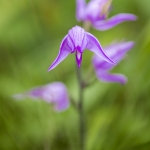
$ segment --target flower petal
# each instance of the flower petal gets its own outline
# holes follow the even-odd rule
[[[86,20],[90,20],[92,22],[101,18],[101,19],[105,16],[101,15],[102,6],[103,7],[104,6],[107,0],[93,0],[89,1],[89,2],[86,7],[85,12],[85,18]]]
[[[22,100],[26,98],[30,98],[34,100],[39,99],[41,98],[43,90],[42,87],[37,87],[33,89],[30,89],[30,90],[26,92],[13,95],[12,97],[18,100]]]
[[[75,52],[77,49],[79,52],[83,52],[87,44],[86,36],[85,31],[84,29],[79,26],[76,25],[76,26],[70,29],[68,33],[68,39],[67,37],[68,45],[71,49],[72,50],[71,53]]]
[[[71,53],[71,50],[67,43],[67,39],[68,35],[66,35],[62,41],[61,45],[60,46],[60,50],[58,55],[54,62],[52,63],[48,70],[49,71],[55,68],[59,63],[65,59],[68,55],[69,54]]]
[[[99,21],[95,21],[93,24],[94,27],[99,30],[107,30],[114,27],[115,26],[123,22],[128,21],[135,21],[137,18],[138,17],[132,14],[122,13],[120,14],[119,14],[110,18],[110,19],[105,20],[101,21],[103,20]]]
[[[98,79],[104,82],[119,82],[121,84],[125,84],[127,81],[127,79],[124,75],[120,74],[110,74],[107,72],[103,72],[99,71],[99,73],[97,70],[96,74]]]
[[[48,102],[50,102],[54,104],[54,108],[56,111],[60,111],[59,112],[64,110],[68,108],[69,106],[69,102],[68,93],[66,87],[63,83],[59,82],[56,82],[49,84],[45,86],[44,85],[45,90],[43,92],[42,98]]]
[[[104,48],[106,55],[108,56],[116,62],[117,65],[124,57],[129,50],[132,50],[130,49],[134,46],[134,42],[130,41],[128,42],[123,42],[115,44],[113,44]],[[112,64],[108,63],[101,59],[98,59],[100,58],[96,55],[95,54],[92,61],[95,68],[95,69],[108,70],[112,69],[115,66]]]
[[[77,49],[76,52],[76,60],[78,67],[79,68],[80,68],[82,60],[82,53],[80,53]]]
[[[31,89],[28,93],[27,91],[27,96],[31,98],[35,99],[39,98],[37,99],[41,98],[43,90],[42,87],[37,87],[33,89]]]
[[[76,0],[76,8],[77,6],[76,11],[76,17],[78,21],[82,21],[83,20],[85,16],[85,12],[86,2],[85,0]]]
[[[116,64],[112,61],[114,60],[112,60],[104,53],[102,48],[99,42],[96,38],[97,37],[95,37],[91,34],[87,32],[86,32],[88,43],[86,47],[88,49],[93,52],[100,57],[106,61],[112,64]]]
[[[128,42],[119,42],[121,43],[111,45],[105,48],[104,49],[107,55],[117,63],[119,63],[123,58],[127,52],[133,48],[134,44],[134,42],[130,41]]]
[[[62,111],[66,110],[69,106],[69,101],[65,99],[67,98],[63,97],[61,99],[63,100],[61,100],[57,103],[55,104],[54,109],[59,112]]]

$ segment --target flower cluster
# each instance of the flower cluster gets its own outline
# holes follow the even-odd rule
[[[108,46],[103,49],[100,43],[96,37],[87,31],[83,28],[79,26],[75,26],[70,29],[67,34],[63,39],[60,45],[60,49],[58,55],[54,61],[50,66],[48,70],[49,71],[53,69],[60,63],[70,54],[75,54],[77,66],[80,68],[82,61],[82,56],[85,49],[92,51],[94,54],[92,61],[93,66],[95,70],[96,75],[99,80],[106,82],[117,82],[121,84],[126,84],[127,79],[124,75],[120,74],[112,74],[108,72],[123,59],[127,52],[134,46],[134,42],[131,41],[127,42],[123,42],[112,44]],[[76,17],[78,21],[82,21],[86,24],[90,24],[92,26],[96,29],[101,30],[107,30],[125,21],[134,21],[138,18],[134,15],[125,13],[118,14],[108,19],[108,15],[111,10],[112,6],[111,7],[112,0],[91,0],[87,5],[85,0],[76,0],[77,7],[76,12]],[[67,90],[64,84],[60,82],[56,82],[49,84],[29,90],[28,92],[23,93],[12,96],[17,99],[23,99],[26,97],[33,99],[41,99],[49,103],[53,103],[55,111],[62,111],[68,108],[69,104],[69,100]]]
[[[123,58],[127,52],[128,51],[133,47],[134,43],[135,42],[122,42],[111,45],[103,49],[98,40],[95,36],[86,31],[82,28],[78,26],[76,26],[69,30],[69,31],[62,41],[60,48],[59,54],[55,60],[51,65],[48,70],[49,71],[53,69],[71,53],[75,53],[76,57],[76,62],[79,68],[80,68],[82,60],[82,55],[85,49],[87,49],[95,53],[95,54],[92,61],[96,74],[99,80],[107,82],[118,82],[122,84],[126,83],[127,79],[124,75],[118,74],[109,74],[108,71],[112,69],[114,67],[115,63],[118,64]],[[111,9],[111,4],[112,0],[91,0],[87,5],[85,0],[76,0],[77,6],[76,12],[76,16],[78,21],[82,21],[85,23],[89,23],[95,28],[99,30],[106,30],[111,28],[125,21],[134,21],[138,18],[136,16],[132,14],[122,13],[115,16],[109,19],[107,19],[107,17]]]

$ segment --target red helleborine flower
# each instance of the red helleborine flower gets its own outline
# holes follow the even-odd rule
[[[98,30],[107,30],[114,27],[115,26],[123,22],[128,21],[134,21],[138,18],[135,15],[127,13],[121,13],[114,16],[108,19],[107,18],[108,15],[111,9],[111,4],[112,0],[92,0],[87,4],[86,5],[86,0],[76,0],[76,5],[77,3],[76,10],[76,17],[78,21],[89,21],[93,26],[95,28]]]
[[[65,59],[69,54],[74,53],[76,54],[76,61],[79,68],[81,66],[82,58],[82,53],[83,53],[85,49],[87,49],[93,52],[101,58],[106,61],[110,63],[114,63],[104,52],[98,40],[91,34],[87,32],[82,28],[78,26],[76,26],[71,29],[70,29],[68,33],[64,38],[60,46],[60,50],[58,55],[54,62],[51,65],[48,70],[49,71],[56,67],[59,63]]]
[[[99,58],[96,54],[93,58],[92,61],[95,71],[97,77],[100,81],[109,82],[118,82],[122,84],[125,84],[127,80],[127,79],[124,75],[120,74],[112,74],[108,72],[113,69],[115,65],[108,63]],[[125,56],[127,52],[133,48],[134,44],[134,42],[130,41],[128,42],[122,42],[110,45],[105,48],[104,49],[106,54],[116,62],[117,65]]]

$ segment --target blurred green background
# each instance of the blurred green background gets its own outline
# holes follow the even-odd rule
[[[21,101],[16,101],[11,98],[11,95],[25,91],[35,86],[42,85],[56,81],[61,81],[65,83],[70,94],[77,99],[78,97],[78,87],[76,80],[74,55],[69,55],[63,62],[50,72],[46,71],[56,57],[58,53],[61,41],[71,27],[82,24],[76,21],[75,14],[76,5],[74,0],[0,0],[0,150],[76,150],[79,148],[78,115],[75,109],[71,106],[65,111],[61,113],[54,112],[51,106],[45,102],[39,101],[33,101],[29,99]],[[102,32],[91,29],[91,33],[97,37],[104,47],[114,41],[128,40],[132,40],[136,42],[135,47],[129,52],[127,56],[112,72],[123,73],[128,77],[128,82],[124,87],[116,83],[103,83],[97,80],[96,82],[86,89],[84,97],[84,106],[86,117],[86,150],[150,150],[150,56],[150,0],[114,0],[112,9],[110,16],[120,13],[135,13],[139,19],[135,22],[125,22],[108,31]],[[86,50],[83,55],[82,72],[85,77],[91,65],[91,59],[93,54]]]

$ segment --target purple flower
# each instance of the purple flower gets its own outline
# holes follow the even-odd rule
[[[78,67],[80,67],[82,60],[82,54],[86,48],[93,52],[106,61],[108,61],[110,63],[115,63],[112,60],[107,57],[103,51],[101,46],[98,40],[91,34],[87,32],[82,28],[78,26],[76,26],[71,29],[70,29],[68,33],[64,38],[61,43],[60,48],[59,54],[58,55],[54,62],[51,65],[48,70],[49,71],[56,67],[59,63],[65,59],[69,54],[74,53],[76,54],[76,60]]]
[[[76,0],[77,6],[76,12],[76,16],[78,21],[90,21],[91,23],[94,27],[95,28],[99,30],[107,30],[114,27],[115,26],[125,21],[134,21],[138,18],[135,15],[126,13],[117,14],[117,15],[112,17],[109,19],[107,19],[107,17],[111,9],[111,1],[113,0],[92,0],[87,4],[86,5],[86,0]]]
[[[109,72],[112,68],[113,70],[114,65],[108,63],[100,59],[99,58],[98,56],[94,55],[93,60],[92,60],[95,71],[98,79],[105,82],[118,82],[122,84],[125,84],[127,80],[127,79],[124,75],[120,74],[110,74]],[[122,42],[115,44],[109,46],[105,48],[105,51],[107,55],[111,58],[118,64],[124,57],[129,50],[134,46],[134,42],[133,42],[129,41],[131,42]]]
[[[27,97],[28,97],[34,100],[39,99],[41,99],[47,102],[47,103],[51,103],[54,104],[54,110],[58,111],[62,111],[67,109],[69,106],[69,100],[67,91],[66,87],[63,83],[59,82],[56,82],[49,84],[39,87],[34,88],[24,93],[13,95],[13,98],[18,99],[23,99]]]

